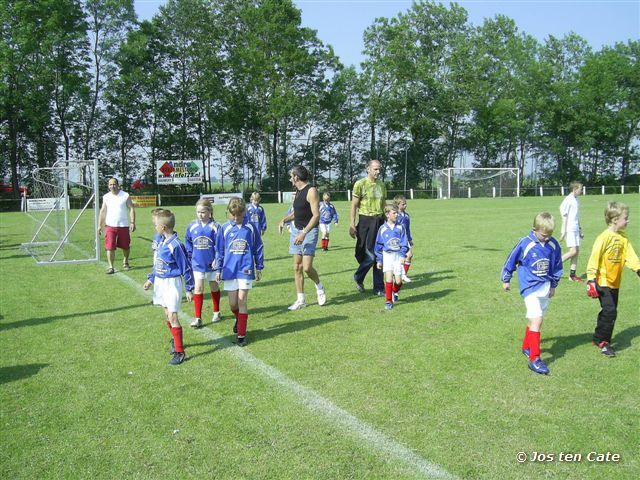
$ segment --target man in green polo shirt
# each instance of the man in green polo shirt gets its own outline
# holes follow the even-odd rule
[[[374,250],[377,233],[384,220],[383,213],[387,195],[384,182],[378,178],[381,171],[381,163],[377,160],[370,160],[367,166],[367,177],[356,181],[353,188],[350,215],[349,235],[356,240],[355,257],[359,264],[354,276],[356,287],[361,294],[365,291],[363,283],[367,273],[375,264],[375,255]],[[375,295],[384,295],[384,285],[382,271],[374,268],[373,273],[373,290]],[[356,214],[359,220],[356,226]]]

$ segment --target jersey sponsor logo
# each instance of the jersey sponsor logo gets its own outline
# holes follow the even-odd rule
[[[254,223],[258,223],[259,221],[259,216],[257,212],[252,214],[251,215],[251,222]]]
[[[400,239],[396,237],[393,237],[388,240],[388,244],[387,245],[389,249],[390,250],[395,251],[399,251],[400,249]]]
[[[233,254],[243,254],[247,251],[248,247],[248,243],[246,240],[242,239],[236,239],[231,242],[229,249],[229,252]]]
[[[200,250],[208,250],[212,244],[212,240],[208,237],[204,236],[197,236],[193,241],[193,245],[195,249]]]
[[[157,275],[161,275],[169,271],[168,264],[160,258],[156,258],[156,260],[154,266],[154,270]]]
[[[550,269],[550,263],[549,259],[545,258],[541,258],[533,263],[531,267],[532,267],[532,273],[538,277],[542,277],[547,275]]]
[[[623,249],[622,244],[618,239],[615,239],[613,244],[607,249],[607,260],[613,264],[620,264],[622,259],[622,253]]]

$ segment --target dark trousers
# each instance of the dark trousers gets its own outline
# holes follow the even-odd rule
[[[597,323],[593,338],[594,342],[598,344],[605,341],[610,343],[617,316],[617,309],[619,289],[614,289],[606,287],[598,287],[599,298],[601,309],[597,318]]]
[[[373,288],[374,292],[384,292],[384,284],[382,271],[375,267],[375,255],[374,251],[377,234],[380,227],[383,223],[382,217],[376,216],[360,216],[357,227],[357,240],[355,250],[355,257],[359,264],[358,268],[354,275],[354,280],[359,283],[363,283],[368,272],[373,266]]]

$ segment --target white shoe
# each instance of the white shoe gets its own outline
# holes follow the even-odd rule
[[[293,304],[288,307],[288,310],[292,311],[301,309],[305,307],[306,307],[306,303],[304,301],[296,300]]]
[[[404,273],[401,277],[403,282],[406,283],[410,283],[413,281],[405,274]]]
[[[213,312],[212,323],[217,323],[221,321],[221,319],[220,312]]]
[[[325,305],[326,303],[326,294],[324,288],[320,289],[317,289],[317,297],[318,305],[321,306]]]
[[[202,327],[202,322],[200,318],[197,318],[189,325],[193,328],[198,328]]]

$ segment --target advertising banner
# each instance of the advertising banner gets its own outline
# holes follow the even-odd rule
[[[202,160],[187,160],[183,161],[175,160],[162,160],[157,163],[156,175],[158,185],[203,184],[204,172]]]

